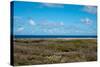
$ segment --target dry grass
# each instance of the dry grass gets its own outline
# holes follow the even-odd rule
[[[26,65],[41,64],[45,64],[60,63],[75,62],[93,61],[96,61],[97,59],[97,43],[96,39],[77,39],[71,40],[55,39],[43,39],[45,40],[37,39],[15,39],[14,42],[14,65]]]

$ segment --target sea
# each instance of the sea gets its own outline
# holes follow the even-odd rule
[[[18,38],[97,38],[97,36],[91,35],[73,35],[69,36],[65,35],[14,35],[11,37]]]

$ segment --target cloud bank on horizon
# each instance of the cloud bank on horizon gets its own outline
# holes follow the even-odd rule
[[[76,5],[59,4],[45,3],[29,2],[22,2],[16,1],[14,2],[13,3],[13,14],[14,12],[13,16],[14,22],[13,21],[14,27],[14,32],[13,30],[14,35],[97,35],[97,7],[95,6]]]

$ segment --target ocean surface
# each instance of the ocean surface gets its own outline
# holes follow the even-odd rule
[[[97,36],[93,36],[95,35],[92,36],[88,35],[90,36],[86,35],[88,36],[84,35],[86,36],[82,35],[83,36],[75,35],[68,36],[64,35],[15,35],[11,37],[18,38],[97,38]]]

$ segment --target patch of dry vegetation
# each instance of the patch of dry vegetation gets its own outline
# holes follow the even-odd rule
[[[37,40],[33,39],[15,39],[14,42],[14,65],[26,65],[41,64],[45,64],[60,63],[75,62],[93,61],[96,61],[97,59],[97,43],[96,39],[83,39],[69,40],[53,39],[54,40],[50,39],[46,39],[48,40],[44,39],[45,40],[40,39],[35,39]]]

